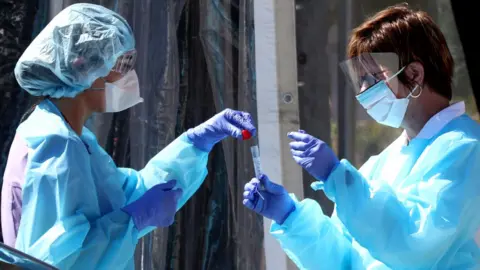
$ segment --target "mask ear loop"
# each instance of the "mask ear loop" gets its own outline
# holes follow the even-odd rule
[[[384,81],[388,83],[388,82],[399,75],[406,67],[405,65],[404,67],[403,67],[398,71],[390,77],[384,80]]]
[[[93,88],[92,87],[85,90],[105,90],[106,88],[105,84],[106,85],[108,83],[104,77],[102,77],[98,78],[104,81],[104,87],[102,88],[97,88],[99,87]]]
[[[413,91],[411,91],[409,96],[412,98],[416,99],[417,98],[421,95],[423,91],[423,87],[422,87],[418,84],[411,90]],[[418,89],[419,89],[418,92],[418,94],[414,95],[412,94]]]

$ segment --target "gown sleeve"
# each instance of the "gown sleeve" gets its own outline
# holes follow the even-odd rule
[[[207,172],[208,152],[196,148],[185,134],[182,134],[150,160],[142,170],[138,171],[127,168],[120,169],[125,175],[127,180],[124,187],[127,198],[129,198],[127,204],[139,198],[151,187],[158,184],[167,182],[173,179],[177,180],[177,184],[176,188],[180,188],[184,191],[177,203],[177,211],[189,200],[198,189],[205,179]],[[155,227],[148,227],[140,232],[139,237],[141,237],[155,229]]]
[[[478,141],[469,139],[433,144],[428,152],[437,153],[421,160],[419,169],[411,172],[408,179],[403,179],[404,183],[410,182],[416,185],[405,185],[399,190],[394,190],[388,183],[380,181],[367,181],[347,160],[342,160],[340,165],[335,169],[325,183],[324,190],[328,197],[335,202],[338,217],[355,240],[370,252],[373,257],[394,269],[432,269],[445,265],[466,269],[474,265],[479,257],[477,246],[475,254],[465,251],[463,256],[457,256],[460,248],[473,244],[473,238],[480,225],[480,216],[477,211],[480,204],[480,182],[477,177],[480,173],[480,150]]]
[[[296,209],[281,225],[273,221],[270,231],[273,237],[277,239],[284,250],[291,260],[296,264],[299,269],[330,269],[334,270],[349,269],[363,269],[360,257],[357,252],[352,246],[351,240],[343,232],[340,226],[336,226],[330,217],[324,215],[320,206],[316,201],[307,198],[299,203],[293,193],[292,196],[296,205]]]

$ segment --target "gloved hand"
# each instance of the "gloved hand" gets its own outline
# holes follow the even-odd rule
[[[244,192],[244,197],[243,204],[248,208],[267,218],[274,220],[277,224],[282,224],[295,209],[295,205],[293,200],[289,195],[283,186],[277,184],[270,181],[266,175],[261,175],[259,179],[253,178],[250,182],[245,185]],[[261,184],[264,188],[262,191],[260,188]],[[261,194],[263,198],[261,198],[257,192]]]
[[[187,131],[187,135],[196,147],[209,153],[215,144],[227,137],[231,136],[237,139],[242,138],[242,130],[247,130],[253,137],[257,133],[251,115],[248,113],[229,109],[225,109],[205,122]]]
[[[142,197],[121,209],[129,214],[133,219],[135,226],[139,231],[150,226],[161,227],[165,227],[173,224],[176,211],[177,202],[182,194],[182,190],[180,189],[173,190],[176,184],[176,180],[172,180],[168,182],[156,185],[149,189]]]
[[[333,170],[340,162],[330,147],[322,141],[306,133],[302,129],[297,132],[292,132],[288,133],[288,137],[294,141],[290,143],[291,152],[295,161],[309,173],[319,181],[325,181]]]

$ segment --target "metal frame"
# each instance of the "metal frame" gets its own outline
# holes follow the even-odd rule
[[[7,244],[0,243],[0,257],[2,262],[10,262],[7,264],[15,265],[19,267],[31,267],[35,266],[35,269],[40,270],[58,270],[57,268],[42,261],[34,257],[20,251],[12,247],[5,245]],[[12,268],[15,269],[17,268]]]
[[[353,91],[347,87],[349,87],[343,74],[338,75],[338,96],[337,100],[338,112],[338,133],[339,145],[338,154],[339,158],[349,159],[351,161],[355,160],[354,152],[355,153],[355,110],[357,107]],[[354,0],[340,0],[338,7],[338,32],[339,30],[338,51],[339,63],[345,60],[346,53],[346,49],[350,32],[353,23],[352,2]]]

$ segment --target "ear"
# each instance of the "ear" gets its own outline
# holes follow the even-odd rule
[[[110,71],[110,73],[105,77],[104,78],[106,82],[112,83],[117,81],[121,79],[122,77],[123,79],[123,75],[120,73],[114,71]]]
[[[90,87],[91,88],[85,89],[87,90],[91,90],[89,89],[96,90],[100,90],[105,89],[105,80],[101,78],[99,78],[95,80]]]
[[[419,85],[422,86],[424,81],[424,68],[422,64],[418,62],[412,62],[407,66],[405,70],[405,74],[409,81],[411,81],[411,82]]]

